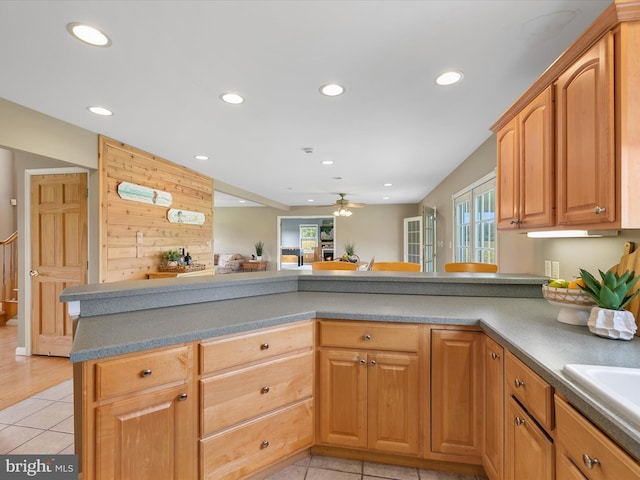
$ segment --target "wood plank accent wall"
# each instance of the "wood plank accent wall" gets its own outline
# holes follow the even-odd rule
[[[100,282],[107,282],[146,278],[147,273],[156,272],[162,260],[162,254],[165,250],[186,248],[195,263],[205,264],[210,269],[213,263],[212,245],[213,241],[213,179],[194,171],[101,135],[99,145],[100,195],[100,237],[101,241],[100,256]],[[124,181],[171,193],[173,200],[171,207],[160,206],[121,199],[117,192],[118,184]],[[167,220],[168,208],[176,208],[205,213],[204,225],[194,225],[171,223]]]

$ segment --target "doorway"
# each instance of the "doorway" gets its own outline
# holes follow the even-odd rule
[[[311,270],[311,262],[334,259],[335,231],[335,220],[333,216],[293,216],[289,217],[279,216],[277,220],[278,253],[277,264],[277,270]]]

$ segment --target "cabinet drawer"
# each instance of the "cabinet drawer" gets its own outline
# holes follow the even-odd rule
[[[201,472],[200,478],[204,480],[228,480],[244,478],[253,473],[261,470],[313,444],[313,400],[309,399],[266,416],[201,440],[200,445]]]
[[[320,345],[324,346],[366,349],[388,350],[417,352],[419,344],[419,325],[396,324],[363,322],[350,322],[323,320],[320,323]]]
[[[206,435],[313,395],[313,352],[309,351],[299,354],[201,380],[202,434]]]
[[[627,480],[640,479],[640,466],[625,452],[601,432],[571,406],[556,395],[555,399],[557,428],[557,440],[563,450],[575,466],[590,480]],[[589,461],[593,462],[589,469]],[[598,464],[594,464],[596,458]]]
[[[149,388],[187,379],[192,361],[192,348],[189,344],[182,346],[139,354],[133,354],[97,363],[95,367],[96,383],[96,399],[102,399],[143,390]]]
[[[314,343],[313,332],[313,321],[267,329],[211,340],[200,343],[200,370],[202,374],[209,373],[235,366],[244,364],[306,348],[312,348]]]
[[[548,432],[552,431],[554,426],[553,403],[553,390],[551,386],[528,367],[509,352],[507,352],[505,366],[505,379],[507,392],[516,397],[529,412]]]

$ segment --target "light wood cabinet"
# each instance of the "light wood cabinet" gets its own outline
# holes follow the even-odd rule
[[[200,345],[201,358],[200,403],[200,478],[204,480],[242,479],[313,445],[314,439],[314,321],[306,321],[298,323],[203,341]]]
[[[82,364],[82,381],[84,385],[82,403],[83,428],[82,433],[82,470],[84,480],[142,479],[155,480],[196,479],[197,451],[196,415],[197,396],[195,392],[193,377],[194,365],[192,344],[185,344],[172,347],[90,361]]]
[[[567,402],[556,394],[555,401],[557,420],[557,430],[556,434],[558,446],[556,451],[557,465],[557,480],[585,479],[590,480],[635,480],[640,479],[640,464],[620,448],[601,432]]]
[[[483,466],[490,480],[503,480],[504,450],[504,350],[502,346],[489,337],[485,336],[484,359],[484,419],[483,431],[484,437]]]
[[[548,87],[505,126],[497,132],[498,161],[497,174],[498,201],[497,206],[497,228],[502,229],[526,229],[553,226],[555,221],[553,206],[555,197],[554,152],[554,132],[553,89]]]
[[[505,465],[504,480],[554,480],[554,446],[550,434],[554,427],[553,388],[511,353],[507,351],[505,355]]]
[[[318,429],[319,442],[330,445],[366,449],[394,453],[416,455],[420,452],[419,377],[419,327],[415,325],[387,325],[362,322],[340,322],[323,320],[320,324]],[[400,349],[414,350],[412,352],[392,352],[394,346]],[[370,350],[361,347],[366,344],[376,347]]]
[[[431,329],[431,452],[464,457],[459,460],[469,463],[481,463],[482,445],[482,419],[483,367],[482,356],[484,341],[482,332],[462,330],[443,330]]]
[[[608,33],[587,52],[570,66],[557,80],[557,224],[564,225],[612,224],[618,219],[616,215],[616,182],[614,108],[614,33]]]
[[[506,401],[505,433],[506,441],[505,480],[554,480],[554,453],[552,441],[512,396]]]

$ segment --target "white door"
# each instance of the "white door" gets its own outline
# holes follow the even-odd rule
[[[404,253],[403,257],[404,261],[420,264],[422,267],[423,260],[422,247],[423,241],[422,220],[421,216],[406,218],[403,220],[404,242]]]
[[[424,228],[423,245],[424,243],[423,252],[423,272],[435,272],[436,258],[436,212],[435,208],[425,207],[423,209],[423,222]]]

